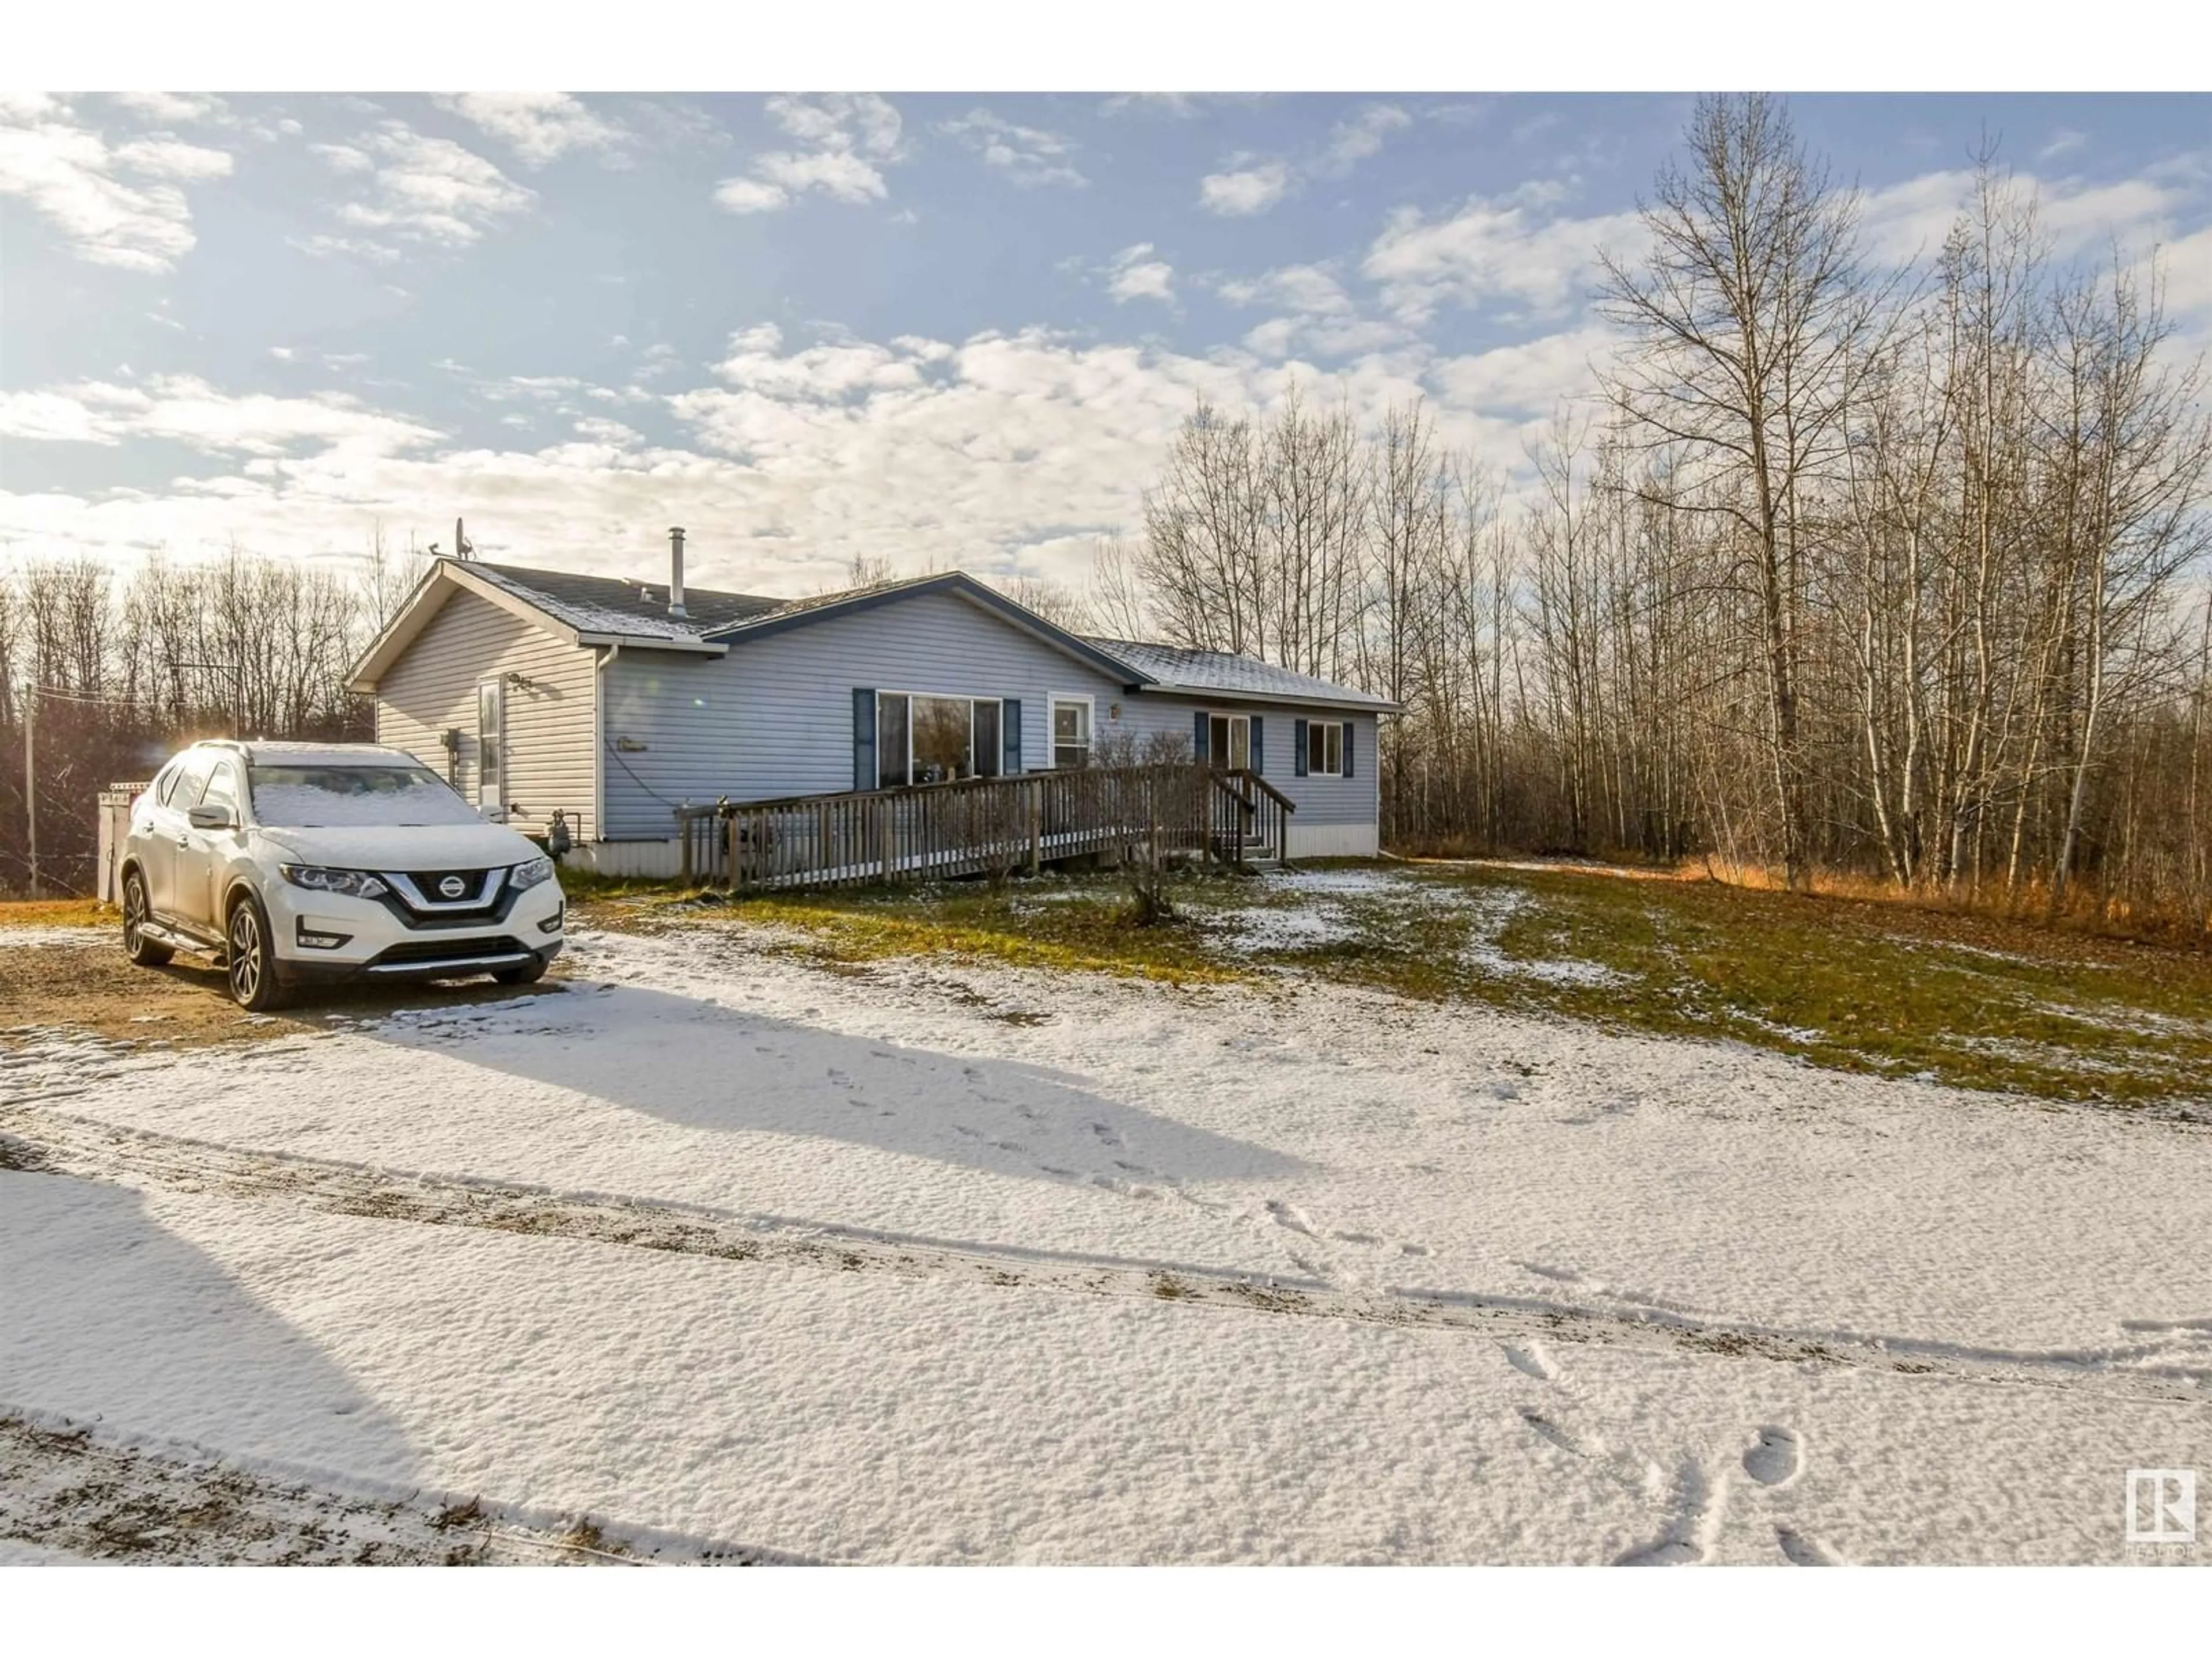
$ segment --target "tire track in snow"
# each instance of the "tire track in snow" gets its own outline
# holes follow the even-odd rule
[[[0,1103],[0,1165],[148,1189],[291,1201],[320,1212],[551,1237],[743,1262],[753,1261],[1091,1294],[1137,1296],[1185,1304],[1402,1326],[1468,1329],[1540,1355],[1539,1342],[1600,1345],[2089,1391],[2140,1400],[2212,1403],[2212,1358],[2199,1321],[2163,1322],[2142,1343],[2105,1350],[2007,1351],[1929,1340],[1786,1329],[1653,1307],[1609,1308],[1515,1296],[1413,1288],[1338,1291],[1320,1279],[1276,1279],[1222,1267],[928,1238],[778,1215],[732,1213],[705,1206],[328,1160],[131,1129],[48,1109]]]
[[[290,1473],[242,1467],[212,1452],[175,1443],[159,1449],[117,1439],[107,1427],[0,1406],[0,1538],[21,1538],[69,1555],[101,1561],[173,1565],[532,1565],[800,1564],[799,1557],[661,1533],[608,1536],[591,1516],[547,1524],[473,1497],[443,1501],[418,1492],[395,1498],[343,1493]]]

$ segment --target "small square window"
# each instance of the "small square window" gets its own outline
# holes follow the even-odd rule
[[[1054,698],[1051,702],[1053,763],[1055,769],[1079,769],[1091,764],[1092,741],[1092,708],[1089,698]]]
[[[1343,740],[1346,726],[1339,721],[1313,721],[1308,726],[1308,773],[1316,776],[1339,776],[1342,775]]]

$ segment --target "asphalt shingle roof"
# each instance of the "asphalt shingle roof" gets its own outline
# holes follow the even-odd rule
[[[1161,689],[1214,690],[1294,702],[1322,701],[1381,708],[1395,708],[1390,700],[1236,653],[1085,635],[1086,642],[1158,684]]]
[[[684,617],[667,614],[667,584],[642,584],[625,580],[470,562],[463,567],[470,573],[503,588],[579,631],[628,635],[635,638],[696,639],[714,629],[784,608],[788,600],[686,586]]]
[[[580,632],[664,640],[727,639],[750,627],[878,593],[945,582],[947,573],[896,580],[794,600],[686,586],[686,617],[668,616],[666,585],[471,562],[465,568],[471,574],[505,589]],[[1095,636],[1072,636],[1165,690],[1210,690],[1291,702],[1314,701],[1386,709],[1396,705],[1365,692],[1234,653]]]

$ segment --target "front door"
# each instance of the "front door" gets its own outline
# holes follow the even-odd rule
[[[1249,769],[1250,720],[1249,716],[1214,714],[1209,720],[1208,760],[1216,769],[1245,770]]]
[[[186,816],[182,835],[179,838],[173,872],[174,917],[186,927],[219,938],[222,923],[216,915],[216,888],[229,856],[238,843],[238,830],[204,830],[191,827]],[[228,807],[235,823],[243,811],[244,791],[237,762],[225,758],[216,765],[196,805]]]
[[[196,750],[178,759],[167,778],[156,780],[156,788],[142,797],[137,806],[143,828],[137,831],[138,850],[150,911],[157,920],[172,921],[177,917],[176,872],[179,854],[192,844],[186,811],[198,802],[213,763],[208,751]]]
[[[489,817],[504,821],[506,810],[504,684],[501,680],[492,679],[480,683],[478,702],[478,769],[477,789],[479,810]]]

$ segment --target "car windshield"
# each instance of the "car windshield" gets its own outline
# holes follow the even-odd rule
[[[419,827],[481,823],[484,819],[432,772],[420,766],[370,765],[356,766],[256,764],[250,770],[254,815],[263,826],[304,828],[391,826]]]

